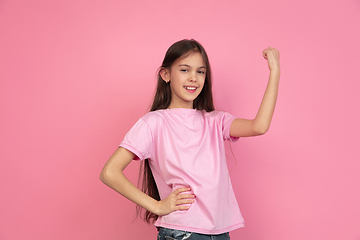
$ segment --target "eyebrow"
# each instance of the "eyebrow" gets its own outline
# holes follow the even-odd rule
[[[191,68],[191,66],[186,64],[180,64],[179,67],[183,66]],[[206,67],[205,66],[202,66],[198,68],[205,68],[206,70]]]

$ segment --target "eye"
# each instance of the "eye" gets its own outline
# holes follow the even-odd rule
[[[205,74],[205,71],[198,71],[199,74]]]
[[[181,69],[180,71],[184,72],[188,72],[188,70],[186,69]]]

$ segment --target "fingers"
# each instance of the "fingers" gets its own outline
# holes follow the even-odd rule
[[[190,207],[193,202],[194,204],[195,195],[188,192],[191,192],[191,188],[187,187],[183,187],[173,191],[169,196],[164,199],[159,201],[156,214],[161,215],[165,215],[170,213],[174,211],[183,210],[188,210]]]
[[[190,209],[190,205],[181,205],[176,207],[178,208],[175,210],[181,210],[179,211],[184,210],[182,211],[186,210],[189,210]]]
[[[179,188],[173,191],[173,194],[177,195],[183,192],[186,192],[191,191],[191,188],[187,187],[181,187],[183,188]]]
[[[277,56],[279,55],[279,51],[276,49],[272,47],[268,47],[267,49],[263,50],[263,56],[266,60],[267,59],[269,54],[277,55]]]
[[[185,203],[192,203],[194,198],[195,198],[195,195],[187,192],[191,191],[191,188],[180,188],[176,190],[172,193],[174,195],[174,199],[180,204]],[[183,200],[186,199],[188,200]],[[187,193],[184,193],[185,192]]]
[[[272,47],[268,47],[267,49],[263,50],[263,56],[268,62],[268,66],[270,70],[274,70],[278,71],[280,69],[279,52],[278,50]]]
[[[187,199],[191,198],[191,199],[195,198],[195,195],[193,194],[178,194],[177,197],[177,199]]]
[[[192,199],[180,199],[176,201],[176,210],[188,210],[190,207],[193,202],[194,204],[194,200]]]
[[[187,192],[191,191],[191,188],[186,188],[186,187],[184,188],[180,188],[172,192],[174,193],[172,193],[174,196],[175,206],[176,210],[188,210],[190,207],[192,203],[194,203],[195,194],[190,194]],[[185,193],[186,192],[188,193]]]
[[[177,205],[184,204],[189,204],[194,202],[195,196],[196,195],[190,194],[179,194],[176,199],[176,203]]]

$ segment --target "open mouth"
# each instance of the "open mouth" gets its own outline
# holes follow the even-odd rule
[[[191,91],[195,91],[197,88],[198,87],[187,86],[183,87],[187,90]]]

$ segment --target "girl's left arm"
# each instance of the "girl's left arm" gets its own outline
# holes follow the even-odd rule
[[[280,70],[279,51],[271,47],[269,47],[263,51],[263,57],[267,60],[270,71],[268,83],[260,106],[255,118],[251,120],[246,119],[236,118],[232,123],[230,129],[230,135],[234,137],[245,137],[261,135],[266,133],[269,129],[272,118],[275,108],[278,92],[279,83],[280,75]]]

